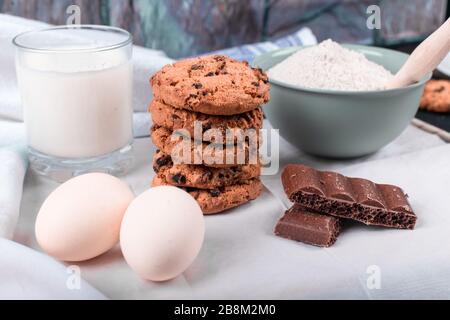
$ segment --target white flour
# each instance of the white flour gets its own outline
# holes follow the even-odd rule
[[[301,50],[291,56],[279,64],[267,71],[270,78],[293,85],[310,88],[346,91],[366,91],[379,90],[383,89],[385,85],[393,76],[390,72],[380,65],[370,61],[362,54],[355,51],[344,48],[337,43],[331,40],[327,40],[314,47]]]

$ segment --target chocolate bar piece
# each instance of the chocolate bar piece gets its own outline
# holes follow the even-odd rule
[[[328,247],[334,244],[340,232],[341,226],[340,219],[332,216],[328,216],[312,212],[297,205],[295,205],[286,212],[284,216],[280,219],[275,228],[275,234],[281,237],[302,242],[316,246],[323,247]]]
[[[290,200],[308,209],[338,217],[352,219],[366,224],[403,229],[415,229],[416,217],[402,189],[396,186],[383,184],[376,184],[366,179],[350,178],[334,172],[322,172],[303,165],[287,165],[282,174],[282,182],[286,193]]]

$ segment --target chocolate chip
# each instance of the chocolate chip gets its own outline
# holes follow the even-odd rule
[[[214,190],[210,190],[209,192],[212,197],[216,197],[220,196],[221,193],[220,190],[216,189],[212,189]]]
[[[194,83],[193,86],[195,89],[201,89],[203,87],[201,83]]]
[[[157,166],[153,166],[153,169],[155,173],[159,173],[160,169],[161,168]]]
[[[217,56],[213,56],[215,57],[213,58],[216,62],[223,61],[225,60],[225,56],[221,55],[215,55]]]
[[[438,88],[433,91],[439,93],[444,91],[446,89],[444,88],[446,87],[442,86]]]
[[[158,158],[156,162],[158,166],[164,166],[170,164],[171,160],[171,158],[168,154],[167,156],[164,156],[160,158]]]
[[[198,97],[198,95],[196,94],[191,94],[190,93],[189,98],[194,98],[194,99]]]
[[[259,87],[259,83],[257,82],[252,82],[251,84],[256,87]]]
[[[203,69],[203,66],[199,64],[195,64],[191,66],[191,70],[198,70]]]
[[[170,86],[175,86],[179,83],[175,81],[173,82],[172,83],[171,81]]]
[[[228,169],[234,173],[234,174],[238,173],[242,171],[242,167],[236,166],[237,167],[232,167]]]
[[[215,73],[214,72],[210,72],[206,74],[205,77],[211,77],[215,75]]]
[[[172,179],[173,181],[178,184],[185,184],[187,180],[185,176],[180,173],[176,174],[172,177]]]

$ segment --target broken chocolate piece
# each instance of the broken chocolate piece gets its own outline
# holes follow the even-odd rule
[[[284,216],[280,219],[275,228],[275,235],[292,240],[303,242],[312,245],[322,247],[329,247],[334,244],[341,230],[341,223],[339,218],[324,215],[307,210],[298,205],[295,205],[286,212]]]
[[[290,200],[310,210],[343,218],[359,221],[368,225],[375,225],[403,229],[414,229],[417,218],[410,205],[404,192],[399,187],[390,185],[376,184],[371,181],[364,179],[346,177],[334,172],[322,172],[303,165],[287,165],[282,174],[282,182],[286,193]]]

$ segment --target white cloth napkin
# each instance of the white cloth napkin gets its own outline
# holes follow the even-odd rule
[[[24,179],[28,163],[25,145],[24,128],[22,123],[0,119],[0,210],[0,238],[12,239],[18,218],[22,193]]]
[[[27,165],[25,152],[18,150],[3,148],[5,149],[0,149],[0,230],[0,238],[12,239],[15,228],[18,220],[20,204],[22,196],[23,183]]]
[[[75,267],[65,266],[45,255],[14,242],[3,239],[0,239],[0,299],[55,299],[59,300],[64,299],[105,299],[104,295],[80,278],[80,271]]]

